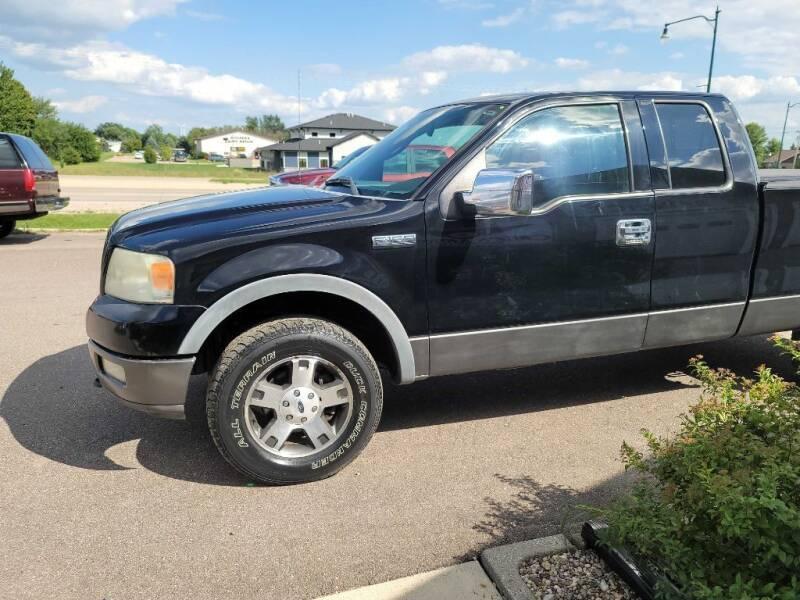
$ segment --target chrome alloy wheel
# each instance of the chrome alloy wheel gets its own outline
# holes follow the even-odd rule
[[[274,364],[255,381],[245,399],[245,412],[249,432],[264,449],[283,458],[297,458],[317,453],[334,444],[344,431],[353,410],[353,393],[349,382],[340,369],[328,361],[316,356],[302,355],[288,358]]]

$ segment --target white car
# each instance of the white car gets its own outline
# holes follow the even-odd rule
[[[140,150],[135,152],[134,151],[133,157],[134,159],[141,160],[144,158],[144,151]]]

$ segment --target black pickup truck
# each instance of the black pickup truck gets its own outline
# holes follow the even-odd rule
[[[305,187],[262,189],[185,199],[136,210],[120,218],[110,230],[102,258],[101,292],[87,313],[88,346],[101,384],[132,408],[182,419],[190,374],[208,372],[207,413],[211,433],[224,458],[248,477],[270,483],[302,482],[330,476],[358,456],[377,427],[382,408],[384,376],[404,385],[427,377],[527,365],[800,328],[800,180],[792,177],[760,178],[747,134],[731,103],[721,95],[627,92],[493,96],[450,104],[423,111],[328,180],[324,189]]]

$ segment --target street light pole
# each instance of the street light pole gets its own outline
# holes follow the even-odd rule
[[[777,156],[777,164],[776,168],[781,169],[781,157],[785,136],[789,113],[791,108],[800,104],[800,102],[794,103],[787,102],[787,105],[780,143]]]
[[[711,55],[707,82],[706,87],[706,93],[710,93],[715,53],[719,15],[721,11],[717,5],[713,18],[702,15],[698,15],[678,20],[671,22],[665,23],[661,38],[663,40],[669,39],[669,34],[668,30],[671,25],[697,19],[703,19],[709,24],[713,23],[713,33]]]

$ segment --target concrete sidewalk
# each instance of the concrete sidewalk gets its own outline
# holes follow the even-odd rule
[[[465,563],[386,582],[319,598],[316,600],[501,600],[501,596],[477,560]]]

